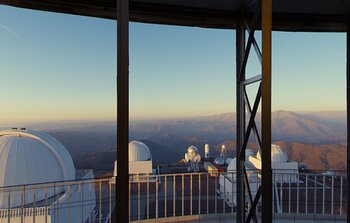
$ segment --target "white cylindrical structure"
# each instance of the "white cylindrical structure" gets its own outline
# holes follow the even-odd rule
[[[205,157],[206,159],[210,158],[210,149],[209,144],[205,144]]]

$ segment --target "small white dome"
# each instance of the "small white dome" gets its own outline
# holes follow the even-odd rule
[[[129,161],[147,161],[152,159],[152,157],[149,148],[143,143],[139,141],[131,141],[128,146],[129,152]]]
[[[13,130],[11,131],[4,131],[0,132],[0,187],[15,185],[21,185],[48,182],[75,180],[75,168],[70,154],[62,144],[54,138],[46,134],[30,130]],[[13,201],[11,201],[11,207],[15,206],[20,204],[20,194],[13,194]],[[0,206],[7,206],[7,201],[0,198]],[[54,191],[50,190],[49,189],[47,197],[54,196]],[[25,204],[31,203],[33,198],[26,198]],[[43,199],[43,193],[39,193],[37,200]],[[61,189],[57,189],[56,193],[61,192]]]
[[[281,163],[286,162],[288,161],[288,157],[286,153],[284,152],[280,146],[273,144],[271,144],[271,162],[276,163]],[[259,150],[256,155],[257,159],[261,160],[261,155]]]
[[[216,158],[215,157],[214,163],[220,166],[221,166],[225,165],[225,161],[226,161],[225,157],[221,156],[220,156]]]
[[[189,155],[193,155],[198,153],[198,149],[194,146],[190,146],[189,148],[188,146],[187,152]]]

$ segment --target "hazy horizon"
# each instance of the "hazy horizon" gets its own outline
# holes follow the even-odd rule
[[[70,128],[87,127],[93,125],[114,125],[117,123],[116,119],[98,119],[100,120],[94,119],[85,120],[79,119],[70,120],[46,120],[38,121],[16,122],[17,121],[0,122],[0,130],[12,128],[19,128],[23,127],[27,128],[44,129],[46,128],[51,129]],[[213,114],[193,116],[166,117],[146,118],[130,118],[129,121],[132,122],[141,122],[174,121],[179,121],[179,120],[183,121],[217,116],[229,114],[235,114],[235,110],[230,112],[225,112]],[[313,111],[298,111],[278,110],[274,110],[271,112],[291,112],[299,114],[312,113],[310,114],[331,113],[343,113],[346,115],[346,110],[335,110]]]

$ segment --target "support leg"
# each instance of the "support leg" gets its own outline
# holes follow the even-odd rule
[[[349,52],[350,44],[350,21],[349,19],[347,26],[347,40],[346,47],[347,55],[347,60],[346,67],[347,65],[346,72],[346,78],[347,104],[347,211],[347,222],[350,223],[350,189],[349,191],[350,185],[349,181],[350,177],[350,144],[349,146],[350,140],[350,112],[350,50]]]
[[[129,130],[129,56],[129,4],[128,0],[118,0],[117,3],[117,168],[116,193],[116,214],[115,218],[118,223],[128,222],[129,204],[128,196],[129,194],[129,189],[128,185],[129,183],[128,152]]]
[[[262,111],[261,109],[262,115],[262,223],[272,223],[272,182],[271,159],[271,60],[272,24],[272,0],[262,0]]]
[[[236,37],[236,70],[237,74],[236,81],[236,117],[237,122],[236,131],[236,154],[237,160],[236,164],[237,174],[237,210],[237,222],[245,222],[245,198],[244,177],[243,172],[245,155],[241,156],[240,153],[245,151],[241,151],[244,139],[245,129],[245,114],[244,91],[244,82],[245,76],[243,71],[243,75],[240,75],[240,70],[242,65],[245,52],[245,31],[243,21],[239,21],[237,24]],[[243,157],[243,160],[242,160],[238,157]]]

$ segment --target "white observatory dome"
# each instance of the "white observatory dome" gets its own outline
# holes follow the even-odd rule
[[[214,163],[217,165],[221,166],[225,165],[226,158],[222,156],[218,156],[220,157],[215,158]]]
[[[198,153],[198,149],[194,146],[190,146],[189,148],[188,146],[187,152],[189,155],[193,155]]]
[[[139,141],[131,141],[128,146],[129,152],[129,161],[147,161],[152,159],[152,157],[149,148],[143,143]]]
[[[288,157],[286,153],[284,152],[280,146],[273,144],[271,144],[271,162],[276,163],[283,163],[288,161]],[[256,155],[257,159],[261,160],[261,155],[259,150]]]
[[[75,168],[71,156],[64,146],[57,140],[46,134],[30,130],[20,129],[22,130],[2,131],[0,133],[0,187],[15,185],[33,184],[38,183],[74,180],[75,178]],[[13,198],[10,206],[16,206],[20,200],[16,196],[18,195],[10,193]],[[0,206],[7,206],[7,199],[3,200],[4,193],[0,198]],[[31,203],[33,198],[25,198],[25,204]],[[54,191],[49,189],[48,194],[49,197],[54,195]],[[37,200],[39,200],[43,194],[38,191]],[[64,188],[57,188],[56,192],[61,192]]]

